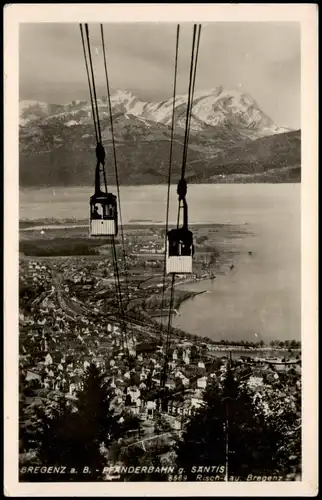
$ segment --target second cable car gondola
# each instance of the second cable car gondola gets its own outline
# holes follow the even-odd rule
[[[178,274],[192,274],[192,260],[194,253],[193,236],[192,232],[188,229],[188,208],[185,196],[187,189],[186,182],[182,179],[179,183],[178,187],[179,201],[179,216],[180,214],[180,209],[183,209],[183,226],[180,228],[173,229],[167,232],[166,269],[167,274],[175,273]]]
[[[118,232],[117,202],[117,197],[111,193],[102,191],[100,185],[100,164],[98,163],[96,167],[95,178],[95,190],[94,194],[90,199],[90,236],[95,237],[109,237],[116,236]]]
[[[175,273],[182,274],[191,274],[192,270],[193,244],[193,239],[192,232],[183,228],[173,229],[168,232],[167,251],[166,270],[167,274]]]
[[[118,231],[117,218],[117,207],[116,196],[111,193],[100,195],[96,195],[96,192],[90,199],[90,236],[116,236]]]

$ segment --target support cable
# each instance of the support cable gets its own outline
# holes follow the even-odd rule
[[[195,24],[193,28],[193,36],[191,56],[190,72],[189,79],[188,96],[184,142],[183,155],[181,173],[181,178],[178,185],[179,203],[177,221],[177,229],[179,229],[180,209],[180,204],[182,200],[185,203],[186,186],[185,179],[185,171],[189,136],[189,132],[191,119],[191,112],[192,108],[196,74],[201,29],[201,25],[198,26],[198,31],[197,44],[196,41],[197,24]],[[168,322],[166,346],[165,363],[163,379],[163,388],[165,383],[167,372],[167,368],[171,337],[171,325],[172,311],[174,296],[175,274],[174,272],[172,279],[170,294],[170,305]]]
[[[109,111],[111,132],[114,161],[117,192],[119,212],[121,233],[122,247],[123,258],[123,262],[125,277],[125,283],[127,295],[127,302],[129,302],[129,291],[127,275],[127,268],[126,261],[127,257],[126,255],[124,233],[122,217],[121,204],[120,192],[119,185],[119,180],[117,164],[117,160],[115,139],[112,112],[109,81],[107,67],[106,50],[105,48],[104,31],[102,23],[100,26],[101,34],[102,47],[103,51],[104,64],[106,83]]]
[[[85,29],[89,61],[90,71],[88,71],[88,67],[83,32],[82,26],[80,25],[81,34],[84,52],[85,62],[87,71],[90,94],[92,108],[95,133],[97,144],[96,148],[97,164],[97,168],[102,167],[106,193],[107,195],[107,186],[105,170],[105,151],[102,142],[102,137],[99,116],[95,80],[90,44],[90,38],[88,24],[85,24]],[[123,326],[123,333],[126,338],[126,332],[122,299],[122,295],[120,281],[114,237],[112,239],[114,275],[116,279],[116,285],[119,305]],[[129,358],[129,366],[131,367],[130,356]],[[92,83],[90,80],[90,75],[91,75]],[[128,357],[129,353],[127,348]]]
[[[90,39],[88,26],[87,22],[85,25],[85,29],[88,48],[89,60],[93,84],[93,93],[97,119],[98,135],[99,143],[102,143],[102,137],[100,124],[99,120],[99,116],[97,99],[95,81],[93,66],[91,51],[90,44]]]
[[[193,78],[194,60],[195,47],[196,29],[196,25],[194,25],[193,32],[193,37],[191,57],[190,72],[189,79],[188,98],[186,116],[186,121],[184,141],[183,158],[181,172],[181,179],[184,179],[185,175],[185,164],[186,150],[188,143],[188,137],[189,117],[191,109],[191,100],[192,82]]]
[[[97,144],[99,141],[98,132],[95,113],[93,98],[92,86],[91,84],[89,71],[87,59],[87,55],[85,45],[85,41],[84,37],[82,24],[79,24],[80,28],[82,43],[84,55],[85,64],[88,82],[89,88],[90,99],[91,105],[94,124],[95,135]]]
[[[188,150],[188,147],[190,128],[192,111],[196,77],[197,66],[199,51],[200,40],[201,32],[201,25],[198,26],[197,42],[196,39],[196,30],[197,26],[195,24],[194,26],[191,61],[190,74],[188,94],[188,100],[186,118],[186,122],[184,142],[181,176],[178,187],[178,191],[180,190],[179,187],[181,182],[181,189],[184,193],[179,193],[179,202],[177,218],[177,229],[179,229],[180,215],[180,202],[185,198],[186,190],[185,174]]]
[[[163,281],[162,288],[161,311],[161,322],[163,326],[163,321],[164,299],[166,284],[166,270],[167,248],[167,237],[169,222],[169,210],[170,198],[171,176],[172,167],[173,149],[174,128],[175,114],[176,89],[177,81],[178,54],[179,45],[180,25],[177,25],[176,42],[174,73],[173,97],[172,116],[171,134],[170,145],[169,167],[168,172],[167,194],[166,217],[165,231],[164,244],[164,262]],[[161,332],[161,336],[160,340],[162,346],[162,329]]]
[[[124,311],[122,297],[122,293],[120,283],[120,279],[117,258],[115,242],[114,236],[113,238],[112,244],[113,254],[114,269],[115,271],[116,279],[118,295],[119,307],[121,313],[122,335],[125,340],[126,346],[125,348],[128,360],[130,371],[133,366],[132,360],[129,353],[129,347],[127,334],[126,323],[124,316]]]
[[[193,79],[191,95],[191,99],[189,117],[188,128],[187,133],[186,146],[184,160],[184,166],[183,177],[185,174],[186,164],[187,160],[188,146],[190,130],[191,119],[192,113],[193,102],[195,87],[196,77],[198,58],[199,54],[199,50],[201,31],[201,25],[198,25],[197,43],[196,48],[196,53],[194,66]]]

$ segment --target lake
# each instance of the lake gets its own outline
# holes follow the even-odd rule
[[[301,234],[300,227],[301,213],[300,184],[207,184],[207,185],[188,185],[189,223],[243,224],[249,233],[233,241],[235,256],[234,269],[225,275],[218,275],[215,280],[182,285],[182,287],[193,291],[210,290],[183,303],[180,309],[181,315],[174,318],[173,325],[196,334],[200,334],[216,339],[244,340],[301,339]],[[83,219],[88,217],[89,197],[94,193],[91,187],[48,189],[20,189],[20,219],[67,218]],[[123,223],[137,222],[158,223],[165,221],[165,207],[167,186],[120,187]],[[176,186],[171,187],[170,222],[175,222],[177,207]]]

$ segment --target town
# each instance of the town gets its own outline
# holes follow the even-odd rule
[[[224,380],[228,364],[233,366],[234,376],[242,383],[246,382],[253,395],[264,407],[266,412],[281,411],[290,405],[297,412],[296,402],[301,392],[301,359],[300,342],[274,341],[267,345],[261,340],[257,343],[242,341],[238,345],[222,340],[218,341],[192,335],[173,328],[170,347],[166,358],[165,339],[167,330],[162,320],[156,318],[156,311],[160,312],[162,276],[162,234],[142,245],[142,237],[146,238],[146,229],[139,231],[126,248],[128,254],[127,269],[122,269],[122,290],[124,305],[128,293],[124,317],[119,316],[112,265],[105,247],[100,255],[38,256],[28,255],[28,247],[21,244],[20,250],[27,249],[20,259],[19,342],[20,406],[20,433],[34,425],[33,416],[36,405],[52,407],[57,396],[64,395],[70,405],[76,405],[78,392],[83,389],[87,368],[93,364],[103,373],[113,394],[111,407],[121,422],[133,416],[140,421],[140,429],[128,429],[122,439],[123,447],[140,446],[145,450],[152,446],[158,449],[158,456],[168,461],[173,451],[173,445],[197,410],[203,405],[203,394],[214,379],[220,384]],[[32,464],[34,451],[22,448],[20,454],[22,464]],[[166,404],[160,399],[160,383],[165,364],[167,368],[167,377],[165,382]],[[207,269],[199,262],[199,270],[193,279],[200,279]],[[188,294],[178,290],[176,308]],[[118,257],[121,269],[122,256],[120,251]],[[138,255],[142,250],[145,256],[143,260]],[[158,256],[149,261],[146,255]],[[210,272],[214,272],[216,262]]]

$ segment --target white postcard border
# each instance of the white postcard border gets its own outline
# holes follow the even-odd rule
[[[317,199],[318,179],[317,156],[317,114],[318,98],[317,31],[318,27],[317,6],[313,4],[107,4],[9,4],[4,7],[4,91],[5,95],[4,124],[4,329],[4,494],[8,496],[210,496],[315,496],[318,490],[317,467],[317,414],[318,410],[317,397],[318,338],[317,321],[318,302],[317,259]],[[19,83],[18,72],[19,50],[19,23],[60,22],[105,22],[165,22],[284,21],[301,22],[301,46],[302,50],[301,71],[302,167],[301,204],[302,320],[303,420],[303,477],[301,482],[255,483],[118,483],[18,483],[18,315],[19,225],[19,185],[18,119]]]

